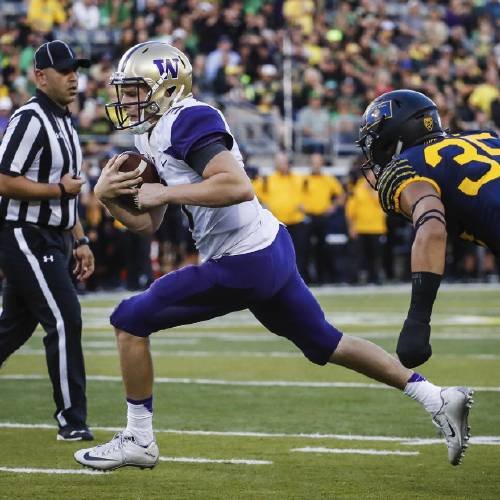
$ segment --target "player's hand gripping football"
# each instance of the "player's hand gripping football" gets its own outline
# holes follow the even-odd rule
[[[143,183],[138,192],[137,199],[137,208],[141,211],[145,211],[159,206],[164,205],[168,202],[165,198],[165,186],[160,183]]]
[[[120,167],[127,159],[128,155],[114,155],[107,163],[103,169],[94,190],[96,197],[102,202],[117,198],[123,195],[136,195],[138,192],[138,186],[143,182],[138,168],[130,172],[120,172]]]
[[[430,336],[431,328],[429,324],[417,321],[413,319],[407,318],[399,335],[396,352],[402,364],[408,368],[413,368],[422,364],[428,360],[432,354],[432,349],[430,343]]]

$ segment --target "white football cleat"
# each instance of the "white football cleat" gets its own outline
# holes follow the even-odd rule
[[[159,456],[159,448],[154,440],[147,446],[142,446],[137,443],[135,437],[131,434],[124,431],[117,434],[107,443],[92,448],[82,449],[75,452],[74,455],[75,460],[82,465],[98,470],[109,471],[125,466],[132,466],[142,468],[152,468],[157,464]]]
[[[442,407],[432,416],[433,423],[441,430],[445,438],[448,449],[448,454],[449,462],[453,465],[457,465],[461,464],[463,456],[468,446],[468,441],[470,437],[468,421],[469,410],[474,402],[472,398],[474,392],[470,389],[465,387],[448,387],[441,390]]]

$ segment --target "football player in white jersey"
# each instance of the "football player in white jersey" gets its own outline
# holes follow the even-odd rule
[[[182,204],[203,263],[166,274],[154,282],[148,290],[121,302],[112,314],[111,322],[115,329],[127,402],[127,428],[105,444],[75,452],[75,459],[83,465],[102,470],[110,470],[126,465],[151,468],[157,463],[159,453],[152,427],[153,401],[153,370],[148,338],[153,332],[207,319],[248,308],[269,331],[291,340],[311,362],[321,365],[333,363],[352,369],[399,389],[422,404],[445,434],[450,462],[456,466],[460,461],[468,441],[468,410],[472,402],[472,391],[464,387],[442,388],[431,383],[419,374],[402,366],[398,360],[370,342],[343,334],[326,321],[323,311],[297,271],[293,246],[286,228],[258,203],[244,169],[239,149],[222,114],[216,109],[195,99],[191,93],[191,66],[186,56],[176,48],[162,42],[146,42],[133,47],[124,54],[111,81],[116,88],[117,101],[107,105],[108,115],[117,129],[126,129],[136,134],[136,148],[153,159],[159,174],[166,184],[143,184],[138,190],[139,172],[121,173],[119,168],[125,157],[113,157],[103,170],[94,192],[116,219],[135,232],[153,234],[159,226],[168,203]],[[118,200],[122,194],[136,194],[139,210],[128,208]]]

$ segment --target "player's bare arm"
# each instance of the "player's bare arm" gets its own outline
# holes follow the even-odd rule
[[[431,328],[430,323],[433,305],[440,285],[445,263],[446,231],[444,207],[438,192],[430,183],[423,181],[409,184],[401,193],[400,206],[404,214],[412,220],[415,230],[415,238],[412,248],[411,260],[412,274],[412,293],[410,307],[398,340],[397,353],[403,365],[409,368],[413,368],[427,361],[432,354],[430,339]]]
[[[164,186],[160,184],[143,184],[139,191],[139,205],[142,210],[170,203],[211,207],[224,207],[252,200],[255,195],[250,180],[244,171],[238,164],[230,151],[221,151],[210,160],[203,172],[203,181],[199,183],[174,186]]]
[[[59,199],[65,196],[72,197],[79,195],[83,182],[80,178],[73,178],[72,174],[67,174],[62,177],[60,183],[42,183],[33,181],[22,175],[16,176],[12,176],[0,173],[0,195],[20,200],[34,200]]]
[[[126,155],[120,156],[116,155],[111,158],[103,169],[100,177],[95,187],[94,192],[99,201],[106,207],[113,217],[123,224],[130,230],[137,233],[150,235],[156,231],[161,223],[166,209],[166,205],[159,206],[153,209],[140,211],[124,205],[119,202],[119,197],[123,195],[136,195],[138,192],[138,185],[141,181],[140,173],[138,169],[131,172],[119,172],[120,167],[127,159]]]
[[[430,183],[423,181],[409,184],[403,191],[400,198],[401,208],[406,215],[411,218],[416,231],[411,257],[411,264],[412,272],[430,272],[442,275],[444,271],[446,239],[447,235],[445,223],[445,210],[439,194]]]

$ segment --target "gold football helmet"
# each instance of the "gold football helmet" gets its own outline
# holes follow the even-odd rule
[[[106,105],[106,112],[115,129],[120,130],[129,129],[132,133],[141,134],[147,131],[157,122],[158,116],[163,114],[179,100],[191,95],[192,87],[192,67],[187,57],[178,49],[166,43],[154,41],[150,41],[136,45],[128,50],[119,61],[118,69],[112,76],[109,83],[115,86],[117,100]]]

